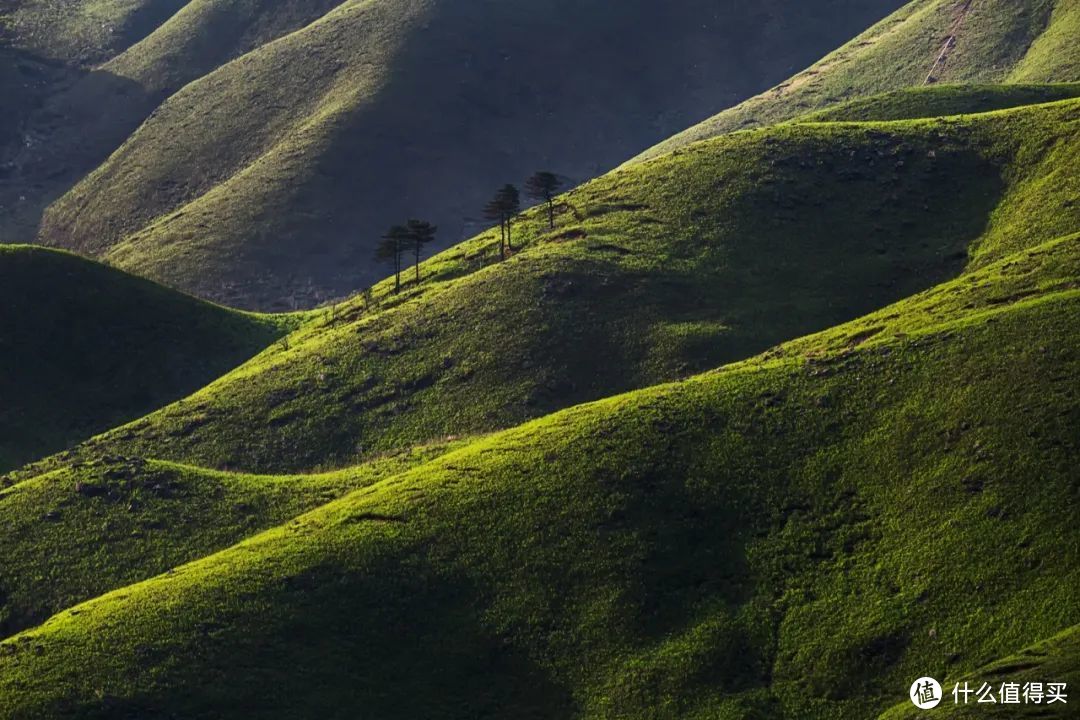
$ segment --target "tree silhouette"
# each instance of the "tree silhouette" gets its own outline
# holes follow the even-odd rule
[[[409,228],[400,225],[396,225],[391,227],[378,243],[375,254],[376,260],[393,266],[395,274],[395,293],[400,292],[401,282],[401,260],[407,246],[412,239]]]
[[[499,223],[500,237],[500,243],[499,248],[501,260],[505,260],[506,249],[505,215],[501,204],[497,197],[486,204],[484,210],[484,217],[489,220],[496,221]]]
[[[511,235],[511,221],[521,210],[519,190],[512,184],[507,184],[498,190],[493,199],[486,204],[483,212],[486,219],[499,221],[500,231],[500,259],[506,259],[506,249],[513,250]]]
[[[417,284],[420,280],[419,263],[423,246],[434,241],[437,231],[437,227],[426,221],[411,219],[407,221],[407,230],[411,244],[412,242],[415,264],[415,277]]]
[[[554,218],[553,199],[563,186],[564,180],[550,171],[539,171],[526,180],[525,189],[528,196],[536,201],[546,203],[548,212],[549,224],[549,229],[554,229]]]
[[[502,212],[505,229],[506,244],[511,253],[514,249],[512,243],[512,234],[511,227],[513,218],[521,212],[520,194],[517,188],[512,184],[507,184],[502,187],[496,195],[495,201],[497,202]]]

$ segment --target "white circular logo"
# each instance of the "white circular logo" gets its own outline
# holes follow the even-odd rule
[[[930,709],[935,707],[942,701],[942,690],[941,686],[934,678],[928,677],[921,677],[912,684],[909,693],[912,703],[917,707],[921,709]]]

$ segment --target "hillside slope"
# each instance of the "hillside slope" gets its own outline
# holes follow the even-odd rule
[[[0,246],[0,415],[0,472],[51,453],[148,412],[188,394],[247,359],[285,333],[290,321],[249,315],[223,309],[63,252],[25,246]]]
[[[282,0],[246,4],[238,22],[227,0],[194,0],[145,39],[102,67],[95,80],[115,84],[131,114],[100,125],[104,134],[129,131],[163,90],[176,91],[102,164],[48,209],[37,236],[43,242],[114,260],[120,266],[206,296],[246,305],[285,307],[360,288],[382,275],[371,265],[371,243],[390,224],[409,216],[425,216],[439,224],[444,246],[461,239],[494,188],[546,166],[578,179],[591,177],[677,130],[767,86],[897,6],[900,0],[776,0],[748,5],[685,0],[660,5],[644,0],[454,2],[450,0],[356,0],[312,4],[295,17],[308,23],[218,67],[261,23],[277,23],[302,5]],[[46,195],[59,189],[46,176],[72,154],[50,152],[55,143],[43,142],[38,173]],[[76,118],[105,90],[79,93],[80,101],[53,114]],[[113,149],[118,138],[112,135],[94,145]],[[99,122],[90,116],[70,130]],[[314,8],[325,11],[317,20],[307,14]],[[228,53],[216,51],[219,34]]]
[[[0,643],[0,713],[12,718],[225,717],[353,717],[360,711],[382,718],[780,718],[865,720],[903,699],[911,679],[928,672],[948,681],[1080,623],[1077,480],[1076,389],[1080,376],[1080,235],[1026,250],[869,317],[706,375],[581,406],[468,445],[419,468],[375,484],[223,552],[65,611],[43,625]]]
[[[280,345],[184,401],[85,444],[78,454],[154,454],[179,462],[256,472],[284,472],[348,465],[368,455],[452,434],[485,432],[511,426],[569,405],[676,378],[753,355],[776,343],[844,322],[990,261],[1080,229],[1076,167],[1080,157],[1080,101],[1075,100],[966,117],[887,123],[790,125],[727,136],[604,177],[560,198],[560,224],[553,233],[535,212],[516,225],[516,255],[498,263],[497,237],[488,232],[424,263],[420,285],[410,280],[398,297],[386,281],[371,294],[331,308]]]
[[[321,17],[341,0],[316,2],[296,0],[220,0],[105,2],[36,0],[24,2],[5,18],[0,8],[0,59],[11,54],[13,94],[4,96],[5,120],[0,120],[0,130],[10,127],[8,138],[0,132],[0,238],[35,238],[43,209],[109,156],[165,99],[189,82],[262,45],[298,29]],[[0,63],[0,84],[4,81],[5,69]]]
[[[0,487],[0,550],[5,561],[0,569],[0,639],[35,625],[60,610],[126,584],[134,583],[227,547],[255,533],[281,524],[301,513],[430,460],[464,441],[440,442],[380,457],[359,466],[324,474],[263,476],[222,472],[140,458],[108,456],[83,463],[77,462],[9,488]]]
[[[764,93],[724,111],[660,143],[638,156],[638,160],[658,155],[698,140],[737,130],[779,122],[847,100],[928,83],[1055,83],[1080,81],[1080,45],[1075,40],[1080,34],[1080,2],[1073,0],[915,0],[800,73]]]
[[[799,116],[792,122],[853,122],[903,120],[980,113],[1080,97],[1080,83],[1055,83],[1051,84],[936,85],[909,88],[853,100]]]
[[[141,40],[183,6],[188,0],[9,0],[0,11],[5,33],[5,44],[42,58],[67,65],[89,67],[109,59]]]

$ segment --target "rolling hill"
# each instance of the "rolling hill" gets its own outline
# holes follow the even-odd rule
[[[1079,1],[917,0],[793,83],[720,116],[700,140],[629,163],[555,199],[556,227],[539,208],[516,219],[508,258],[489,229],[407,270],[399,293],[392,278],[314,311],[275,316],[230,311],[60,251],[0,247],[0,440],[26,416],[39,431],[86,419],[55,448],[109,426],[94,438],[0,476],[0,717],[13,720],[174,720],[299,717],[459,720],[915,720],[907,687],[924,674],[952,683],[1080,682],[1080,436],[1080,94],[1071,39]],[[15,90],[58,103],[54,82],[74,67],[89,72],[64,92],[122,65],[144,80],[117,113],[184,83],[113,156],[49,211],[113,262],[245,298],[281,286],[256,263],[247,287],[212,270],[250,262],[251,243],[213,233],[252,222],[277,253],[278,225],[299,205],[274,194],[291,182],[317,208],[333,208],[342,176],[305,174],[311,159],[346,161],[360,120],[408,83],[362,70],[438,56],[437,39],[470,11],[437,1],[289,3],[278,0],[100,0],[60,14],[58,0],[19,0],[15,15],[57,54],[43,59],[21,45]],[[158,183],[158,161],[200,174],[235,162],[238,173],[110,245],[126,214],[93,220],[112,194],[134,214],[191,190]],[[947,701],[936,712],[943,718],[1072,718],[1076,704],[954,707]],[[904,80],[935,46],[947,48],[930,86]],[[229,111],[258,99],[266,127],[250,132]],[[653,35],[660,46],[688,36],[676,11]],[[386,147],[429,148],[410,119]],[[474,6],[488,32],[521,8]],[[572,48],[594,25],[549,19]],[[774,26],[769,7],[720,10]],[[529,26],[490,43],[516,52]],[[278,254],[306,287],[308,270]],[[3,425],[10,392],[20,401]]]
[[[0,490],[0,550],[5,560],[0,572],[0,638],[38,624],[56,612],[113,589],[152,576],[227,547],[259,531],[271,528],[318,506],[420,464],[464,443],[460,440],[447,440],[379,457],[359,466],[324,474],[262,476],[240,473],[229,473],[135,457],[107,456],[68,464],[58,470]]]
[[[900,4],[899,0],[774,0],[748,5],[683,0],[659,5],[641,0],[453,2],[449,0],[356,0],[303,3],[292,0],[192,0],[179,9],[176,2],[81,2],[61,23],[46,12],[56,2],[26,2],[13,25],[21,48],[84,61],[41,99],[41,109],[26,123],[35,133],[31,147],[9,148],[7,193],[0,187],[0,232],[71,249],[198,294],[247,306],[286,308],[358,289],[382,276],[371,262],[371,243],[391,223],[416,214],[436,221],[445,246],[475,232],[475,217],[493,188],[546,166],[580,180],[597,175],[638,151],[720,108],[760,91]],[[82,19],[106,11],[107,38],[84,31]],[[149,18],[163,19],[166,10],[176,10],[146,34]]]
[[[607,175],[562,197],[558,228],[549,232],[540,213],[530,213],[516,226],[517,254],[498,263],[497,236],[489,231],[423,263],[421,283],[408,282],[399,296],[384,282],[373,293],[320,311],[320,318],[188,399],[94,439],[76,453],[143,455],[226,470],[291,472],[347,466],[370,455],[450,435],[489,432],[574,404],[673,379],[747,357],[780,342],[846,321],[1019,250],[1074,232],[1080,225],[1075,168],[1080,154],[1076,130],[1080,101],[1071,100],[957,118],[875,123],[806,123],[726,136]]]
[[[485,713],[629,717],[663,708],[673,717],[866,717],[902,698],[894,686],[916,666],[954,678],[1078,622],[1068,583],[1080,550],[1059,544],[1073,516],[1059,513],[1077,489],[1067,470],[1074,454],[1076,293],[1080,267],[1080,224],[1063,203],[1076,189],[1054,176],[1075,158],[1076,100],[957,118],[892,122],[802,124],[722,138],[598,181],[562,198],[565,224],[545,236],[536,217],[519,226],[519,253],[498,264],[487,236],[426,262],[424,282],[395,298],[388,291],[327,309],[254,361],[184,401],[13,476],[14,486],[0,494],[3,622],[8,633],[24,630],[57,611],[106,594],[6,643],[0,670],[13,717],[141,717],[162,711],[225,717],[249,705],[270,716],[322,711],[348,718],[360,702],[386,716],[483,717]],[[538,369],[529,362],[514,375],[508,341],[469,391],[487,424],[461,422],[475,411],[449,382],[402,383],[390,373],[416,371],[416,358],[433,357],[445,372],[463,356],[475,364],[489,336],[448,348],[461,327],[433,334],[417,318],[463,318],[479,329],[478,310],[453,299],[473,276],[500,274],[499,288],[514,289],[512,268],[536,262],[550,281],[552,261],[575,244],[595,251],[597,235],[630,249],[640,283],[650,253],[662,268],[678,260],[679,225],[659,198],[682,203],[686,218],[719,217],[805,169],[785,158],[850,159],[857,142],[890,143],[934,163],[928,177],[973,181],[992,158],[997,177],[954,198],[932,220],[975,210],[961,276],[908,300],[714,373],[571,410],[489,439],[444,439],[408,448],[449,428],[486,429],[513,422],[490,411]],[[849,574],[880,578],[885,530],[912,519],[902,503],[928,490],[948,492],[961,504],[918,506],[944,519],[961,507],[971,517],[949,542],[935,547],[932,517],[923,535],[905,530],[890,551],[899,568],[912,553],[934,552],[914,572],[922,615],[944,625],[969,616],[963,588],[995,580],[1000,603],[954,633],[917,637],[908,581],[869,583],[893,602],[870,615]],[[713,321],[709,334],[744,336],[703,353],[700,327],[691,344],[672,344],[665,372],[679,359],[745,355],[773,334],[796,332],[779,310],[753,323]],[[403,448],[355,467],[312,475],[254,476],[154,459],[183,458],[281,471],[306,468],[335,456],[342,440],[371,442],[373,430],[388,436],[368,449]],[[496,332],[548,329],[565,313],[580,328],[577,293],[566,279],[545,285],[546,316],[507,314],[520,298],[495,306]],[[438,522],[386,558],[373,572],[364,527],[399,527],[416,504],[455,523],[462,539]],[[974,559],[1004,532],[1033,559],[1017,568],[1001,561],[967,578],[933,586],[959,547]],[[419,634],[448,649],[419,658],[420,638],[396,651],[370,624],[344,620],[361,605],[379,613],[376,625],[413,629],[404,617],[433,617]],[[640,605],[602,602],[572,585],[537,594],[571,556],[586,564],[568,578],[605,578],[601,597],[640,593]],[[463,608],[485,607],[514,564],[539,570],[512,583],[494,631]],[[623,378],[636,366],[570,354],[552,377],[586,377],[600,366]],[[672,570],[636,575],[621,562],[685,556],[678,547],[719,544]],[[349,378],[384,401],[385,414],[342,404],[335,386]],[[699,211],[689,187],[713,188],[719,167],[734,191],[719,209]],[[585,647],[535,644],[552,633],[578,642],[594,624],[629,647],[588,640]],[[1002,636],[987,629],[1037,597],[1040,610]],[[728,167],[733,148],[752,141],[766,150],[756,165]],[[1011,485],[1036,472],[1042,478],[1038,495],[1017,506]],[[468,565],[504,544],[519,553],[493,569]],[[867,681],[838,691],[840,678],[881,654]],[[616,284],[576,254],[578,283]],[[629,346],[611,315],[594,319],[613,346]],[[257,696],[235,692],[232,667],[254,674]],[[560,595],[582,605],[574,627],[562,627]],[[748,273],[753,263],[718,240],[712,249]],[[616,294],[605,308],[628,308],[640,324],[650,314]],[[484,690],[463,679],[493,667],[503,668]],[[877,154],[855,154],[835,175],[845,177]],[[774,270],[773,287],[797,287],[799,274]],[[390,678],[407,666],[426,678],[403,686]],[[645,245],[633,228],[653,233],[664,220],[664,241]],[[595,544],[607,522],[628,540]],[[697,566],[735,552],[732,569]],[[224,674],[222,683],[192,691],[196,678]],[[938,249],[939,273],[963,266]],[[843,290],[829,275],[832,303],[865,285]],[[821,628],[838,601],[841,592],[846,615]],[[124,669],[136,655],[154,681]],[[318,638],[311,657],[289,638]],[[702,259],[684,268],[717,282]],[[574,390],[560,386],[548,402],[571,402]],[[522,545],[487,536],[492,531],[530,539]],[[844,182],[847,221],[858,195]],[[612,198],[613,187],[656,194]],[[231,544],[280,523],[282,527],[227,550]],[[876,498],[873,511],[853,499],[859,491]],[[161,589],[182,576],[181,599]],[[491,303],[492,293],[472,290],[462,297]],[[449,417],[442,425],[422,422],[437,411]],[[585,343],[595,356],[600,328]],[[713,307],[732,307],[734,292]],[[1053,548],[1056,564],[1038,563]],[[663,177],[679,179],[665,195]],[[700,242],[701,228],[682,230]]]
[[[287,318],[261,317],[227,310],[63,252],[28,246],[0,245],[0,438],[0,472],[47,455],[183,397],[257,353],[297,323]]]
[[[1079,488],[1072,470],[1076,452],[1080,235],[1034,246],[867,317],[712,373],[571,409],[460,448],[422,466],[368,486],[235,547],[64,611],[41,626],[0,642],[0,712],[11,718],[239,717],[355,716],[360,711],[384,718],[580,717],[585,718],[867,718],[887,710],[904,696],[911,678],[929,672],[946,680],[963,678],[1046,637],[1038,663],[1074,678],[1080,550],[1075,540]],[[1015,662],[1003,661],[994,677],[1017,671]],[[1050,706],[1039,717],[1067,717]]]
[[[1080,81],[1080,48],[1074,39],[1080,35],[1080,1],[1066,0],[915,0],[818,62],[775,87],[671,137],[637,157],[643,159],[667,152],[695,141],[736,130],[772,124],[855,98],[932,83],[970,84],[985,83],[1059,83]]]

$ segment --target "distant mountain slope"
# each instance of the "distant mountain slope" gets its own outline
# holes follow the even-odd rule
[[[184,3],[164,3],[159,0],[104,3],[75,0],[62,6],[53,0],[27,1],[8,18],[6,33],[0,10],[0,55],[13,51],[20,71],[13,74],[20,85],[33,84],[33,92],[12,96],[4,105],[16,135],[5,140],[0,133],[0,237],[34,238],[43,208],[109,156],[143,122],[162,101],[189,82],[254,49],[314,21],[343,0],[194,0]],[[167,5],[173,5],[174,15],[160,11]],[[0,83],[5,71],[0,64]]]
[[[257,353],[285,331],[284,321],[229,311],[65,253],[30,246],[0,246],[0,472],[57,451],[111,427],[144,414],[189,393]]]
[[[307,4],[277,1],[193,0],[152,33],[52,102],[36,124],[51,135],[14,163],[27,172],[8,195],[9,228],[35,229],[42,202],[64,191],[96,162],[105,162],[47,210],[37,236],[46,243],[109,258],[118,265],[203,295],[246,305],[282,307],[360,288],[380,276],[370,260],[371,243],[391,223],[416,214],[436,221],[446,246],[473,232],[476,215],[494,187],[545,167],[585,180],[721,107],[757,92],[899,5],[900,0],[770,0],[749,5],[682,0],[661,5],[645,0],[532,1],[372,0]],[[89,110],[110,98],[107,123]],[[150,118],[112,154],[127,133],[156,106]],[[18,202],[16,186],[33,188],[28,200]],[[157,108],[162,92],[176,92]],[[91,138],[79,145],[70,136]]]
[[[424,263],[419,287],[408,281],[401,297],[384,281],[373,294],[336,306],[271,350],[187,400],[88,443],[78,453],[160,454],[161,458],[227,469],[275,473],[351,463],[374,453],[457,433],[488,432],[573,404],[664,381],[750,356],[776,343],[849,320],[973,268],[1080,228],[1077,121],[1080,101],[1075,100],[966,117],[854,125],[798,124],[727,136],[605,176],[561,198],[559,226],[551,233],[539,213],[531,213],[516,228],[518,253],[499,264],[496,235],[488,232]]]
[[[15,718],[221,717],[436,718],[597,718],[701,720],[730,717],[866,720],[902,701],[912,678],[928,673],[949,681],[1080,623],[1080,548],[1069,542],[1080,519],[1075,472],[1080,333],[1079,235],[1040,245],[859,321],[877,332],[842,326],[718,372],[577,407],[481,441],[355,493],[218,554],[67,610],[41,626],[0,643],[0,714]],[[1067,718],[1069,709],[1046,706],[1041,717]],[[1067,635],[1044,646],[1067,649]]]
[[[847,100],[926,83],[929,78],[942,83],[984,83],[993,82],[1044,83],[1080,81],[1080,0],[915,0],[853,40],[785,82],[676,135],[641,154],[637,159],[650,158],[697,140],[740,129],[774,123]]]
[[[56,62],[88,66],[107,60],[142,39],[186,4],[189,0],[8,0],[0,11],[0,16],[12,41],[24,51]]]

